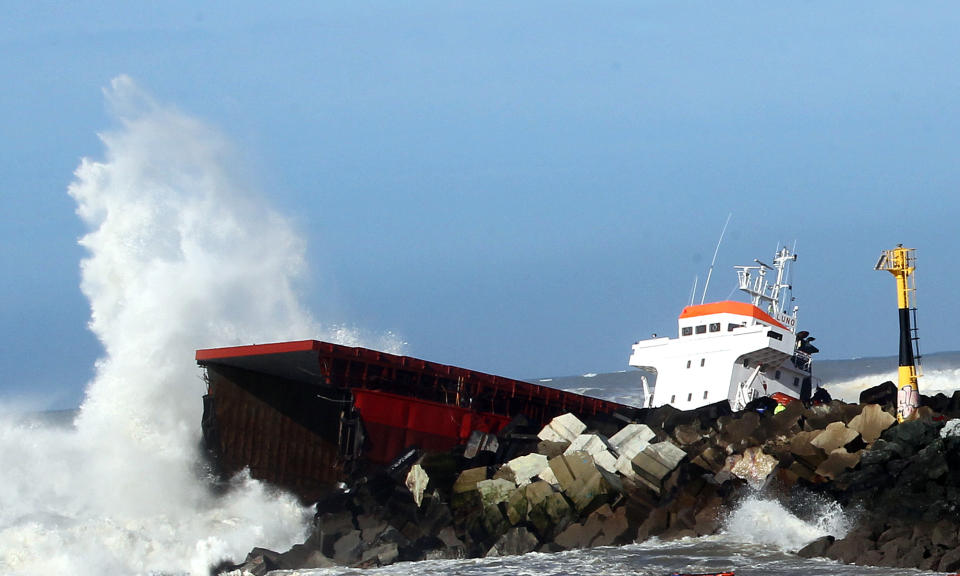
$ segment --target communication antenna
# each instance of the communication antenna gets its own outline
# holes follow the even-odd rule
[[[703,292],[701,298],[700,304],[704,303],[706,293],[711,277],[721,243],[730,220],[733,214],[728,212],[728,216],[721,232],[721,234],[717,244],[704,286]]]
[[[690,300],[689,305],[693,305],[694,304],[695,296],[697,290],[698,280],[698,276],[695,275],[695,276],[692,288],[690,295]]]

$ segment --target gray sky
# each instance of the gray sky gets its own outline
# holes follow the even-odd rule
[[[299,288],[305,305],[321,321],[400,335],[410,355],[521,379],[626,369],[631,343],[652,333],[672,334],[696,276],[704,279],[726,215],[733,213],[707,299],[726,299],[735,283],[732,266],[770,258],[779,243],[797,244],[794,281],[801,326],[816,336],[824,358],[891,355],[897,350],[896,294],[892,276],[871,269],[881,251],[902,243],[917,249],[921,348],[927,352],[956,349],[957,271],[951,256],[957,229],[960,11],[953,3],[809,2],[792,4],[731,2],[287,3],[265,8],[262,3],[73,4],[7,2],[0,20],[0,175],[1,399],[43,398],[55,406],[75,405],[102,349],[86,328],[90,309],[78,286],[84,228],[66,191],[81,158],[101,159],[105,150],[97,134],[116,127],[101,90],[125,73],[158,100],[221,131],[238,152],[237,172],[294,226],[306,244],[308,271]]]

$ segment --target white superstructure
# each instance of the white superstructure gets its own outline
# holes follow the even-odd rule
[[[742,409],[748,402],[760,396],[781,393],[794,398],[809,395],[811,386],[811,354],[817,351],[806,332],[796,333],[798,307],[787,308],[791,301],[792,288],[787,282],[789,266],[797,257],[784,247],[776,253],[772,267],[755,259],[755,266],[736,266],[740,290],[751,296],[749,302],[725,301],[686,306],[678,318],[678,338],[658,337],[640,341],[633,345],[629,365],[657,374],[652,395],[644,378],[645,406],[653,407],[670,404],[684,411],[727,399],[734,410]],[[768,279],[768,272],[775,272],[775,280]]]

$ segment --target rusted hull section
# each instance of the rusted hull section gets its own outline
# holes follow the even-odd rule
[[[570,411],[583,419],[620,412],[628,416],[635,408],[537,385],[403,356],[315,341],[301,341],[197,351],[197,361],[206,369],[208,385],[203,426],[207,446],[224,473],[229,475],[248,467],[252,476],[286,487],[309,501],[357,469],[385,464],[413,446],[428,451],[446,451],[465,442],[472,432],[498,433],[516,416],[523,415],[535,426],[542,426],[556,416]]]
[[[345,477],[345,461],[340,452],[338,425],[343,406],[310,398],[301,384],[254,373],[221,367],[207,367],[208,394],[205,400],[204,433],[206,443],[222,473],[232,476],[246,468],[254,478],[263,479],[292,491],[307,500],[314,500],[327,488]]]

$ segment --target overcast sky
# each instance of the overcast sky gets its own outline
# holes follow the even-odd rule
[[[956,350],[960,269],[955,264],[960,173],[960,9],[953,3],[822,2],[782,3],[632,2],[336,3],[114,3],[79,4],[4,2],[0,24],[0,195],[1,401],[27,396],[55,406],[76,405],[102,351],[87,327],[90,307],[78,288],[83,228],[67,189],[82,158],[103,159],[104,147],[97,134],[116,128],[102,94],[113,78],[126,74],[156,99],[220,131],[236,149],[249,185],[292,222],[306,244],[308,271],[300,287],[304,304],[319,320],[401,337],[406,354],[510,377],[529,378],[625,370],[632,343],[653,333],[672,334],[697,276],[702,284],[727,214],[732,214],[707,298],[727,299],[735,282],[732,266],[770,258],[779,244],[797,245],[794,285],[802,328],[816,336],[824,358],[893,355],[898,347],[894,278],[872,269],[881,250],[903,244],[918,249],[919,330],[923,352]]]

